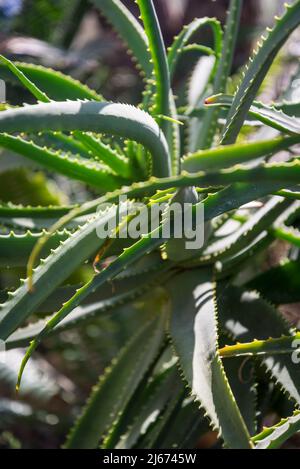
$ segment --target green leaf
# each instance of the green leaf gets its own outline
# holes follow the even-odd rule
[[[177,114],[175,100],[171,88],[171,80],[168,60],[160,26],[154,5],[152,0],[137,0],[145,30],[149,43],[149,49],[151,56],[151,61],[154,67],[153,73],[155,78],[154,83],[151,81],[149,89],[149,93],[151,93],[151,98],[150,102],[154,101],[154,106],[150,108],[150,113],[156,117],[158,122],[167,139],[172,161],[172,173],[178,174],[180,153],[180,134],[177,121]],[[166,117],[172,120],[174,121],[170,123]],[[152,92],[153,84],[155,91]]]
[[[44,231],[39,233],[33,233],[29,231],[23,234],[16,234],[12,231],[8,234],[0,235],[0,263],[3,267],[10,266],[26,266],[30,254],[34,246],[38,240],[48,232]],[[42,255],[48,254],[51,249],[57,248],[60,243],[68,238],[72,234],[66,230],[60,232],[56,232],[52,235],[49,243],[42,252]]]
[[[63,150],[65,146],[75,152],[83,153],[83,157],[88,157],[92,154],[95,159],[100,159],[105,162],[108,166],[118,174],[121,174],[126,177],[130,177],[131,173],[129,169],[128,162],[114,151],[107,145],[104,144],[92,136],[76,131],[75,130],[74,135],[76,139],[56,132],[56,133],[49,136],[54,142],[58,141],[60,145],[63,144]],[[51,99],[43,92],[31,81],[27,77],[15,64],[1,56],[0,59],[4,62],[12,72],[31,93],[38,101],[46,103],[51,103]]]
[[[148,39],[143,29],[139,23],[131,13],[120,0],[92,0],[93,2],[107,18],[114,27],[118,33],[127,44],[137,61],[138,65],[142,69],[146,76],[150,78],[152,76],[153,68],[151,61],[151,56],[148,49],[149,45]]]
[[[299,118],[286,114],[280,109],[275,105],[271,106],[268,106],[260,102],[254,101],[250,108],[248,112],[249,117],[255,120],[259,121],[268,126],[287,134],[300,134],[300,123]],[[208,98],[205,103],[209,106],[215,106],[224,108],[232,106],[233,101],[233,97],[226,95],[221,94]]]
[[[300,102],[298,101],[285,101],[285,100],[282,102],[274,103],[274,107],[278,110],[279,110],[291,117],[300,118]]]
[[[112,210],[102,213],[88,221],[85,225],[76,231],[43,261],[41,263],[34,272],[34,291],[29,290],[28,280],[21,281],[21,285],[15,292],[11,293],[9,298],[6,303],[2,304],[0,308],[0,337],[4,340],[22,324],[31,314],[37,310],[40,304],[65,280],[69,277],[78,266],[96,252],[103,244],[106,240],[98,238],[96,230],[102,224],[108,222],[110,218],[114,216],[114,211]]]
[[[47,373],[43,375],[42,370],[43,365],[45,366],[41,358],[40,362],[36,361],[33,361],[28,368],[28,372],[24,378],[24,385],[20,394],[22,400],[26,399],[26,400],[44,408],[51,400],[59,395],[59,386],[55,379],[55,375],[51,375]],[[12,396],[14,395],[16,379],[17,379],[19,363],[23,354],[18,350],[6,351],[5,363],[4,361],[0,363],[0,375],[1,397],[1,405],[4,394],[8,393]]]
[[[286,241],[291,244],[297,247],[300,247],[300,233],[298,229],[290,227],[289,228],[279,227],[275,227],[271,229],[271,231],[277,239],[280,239]]]
[[[206,221],[231,209],[239,207],[250,201],[278,191],[281,187],[290,186],[298,182],[300,177],[300,160],[296,159],[291,162],[285,163],[274,163],[262,164],[253,168],[249,168],[237,165],[228,169],[217,171],[199,172],[190,174],[184,171],[181,175],[172,177],[160,178],[153,177],[146,181],[132,184],[132,185],[114,193],[109,194],[109,197],[112,201],[120,195],[126,195],[131,198],[152,194],[157,190],[164,190],[184,187],[195,186],[203,189],[205,193],[207,188],[208,193],[213,192],[207,199],[203,201],[204,205],[208,205],[215,210],[214,215],[210,212],[205,215]],[[215,192],[222,186],[228,186],[235,183],[242,183],[234,185],[233,189],[228,188],[228,199],[224,199],[224,204],[217,210],[217,198],[219,204],[222,199],[221,192]],[[81,210],[77,211],[75,216],[83,215],[88,210],[95,209],[102,200],[97,199],[84,205]],[[240,193],[240,199],[230,200],[229,195],[231,190],[236,193]],[[226,210],[225,205],[225,201],[230,208]],[[265,188],[261,183],[262,181],[266,186]],[[249,195],[250,188],[252,189]]]
[[[296,344],[300,343],[300,333],[287,337],[274,338],[270,338],[265,340],[255,340],[251,342],[239,343],[235,345],[227,346],[219,350],[220,356],[223,358],[227,358],[245,356],[270,355],[285,354],[292,354],[296,351]]]
[[[197,404],[191,397],[187,397],[182,402],[180,407],[168,422],[168,430],[160,442],[160,447],[164,449],[168,449],[172,448],[177,449],[194,449],[203,435],[210,432],[210,429],[208,419],[204,417],[204,412],[198,408]]]
[[[92,155],[93,159],[102,161],[102,162],[117,174],[121,175],[126,178],[131,178],[133,173],[132,169],[129,165],[129,161],[120,155],[112,148],[108,145],[103,143],[100,139],[97,139],[91,135],[87,135],[83,133],[78,134],[76,131],[75,135],[79,137],[81,143],[83,143]]]
[[[256,390],[255,375],[253,371],[253,364],[250,360],[246,362],[243,358],[236,358],[233,360],[223,360],[223,366],[231,388],[235,397],[237,405],[244,420],[250,435],[254,435],[257,430],[256,414],[257,410],[256,406],[257,396]]]
[[[207,150],[203,150],[183,157],[182,169],[191,172],[196,172],[202,170],[215,170],[218,168],[227,168],[236,164],[244,164],[252,160],[271,156],[282,150],[287,150],[300,142],[300,137],[284,137],[270,140],[223,146]]]
[[[252,243],[256,238],[260,238],[267,235],[267,231],[288,208],[292,202],[279,198],[276,195],[269,200],[259,209],[244,223],[238,228],[230,234],[212,241],[202,252],[199,258],[195,258],[193,262],[208,264],[216,261],[221,262],[227,258],[236,255]]]
[[[156,357],[163,343],[164,335],[164,327],[165,317],[161,315],[150,322],[143,326],[141,330],[135,335],[120,353],[118,357],[112,362],[111,367],[107,369],[97,385],[94,389],[82,414],[76,423],[68,437],[65,447],[70,448],[96,448],[104,435],[108,430],[120,413],[122,413],[140,382]]]
[[[215,94],[225,92],[227,84],[228,78],[230,76],[239,27],[240,25],[240,18],[243,4],[243,0],[230,0],[225,31],[225,34],[222,48],[222,52],[214,80],[213,89]],[[196,148],[204,149],[211,147],[216,133],[219,114],[219,110],[214,109],[208,111],[205,116],[196,144]]]
[[[131,186],[127,186],[93,200],[85,203],[80,207],[73,210],[65,216],[63,223],[56,226],[56,230],[59,229],[74,218],[95,211],[100,204],[111,202],[115,202],[122,195],[132,198],[149,196],[157,191],[193,186],[199,187],[202,194],[210,194],[203,202],[205,209],[205,221],[208,221],[217,216],[241,206],[251,201],[279,191],[279,189],[285,186],[289,186],[299,180],[300,174],[300,164],[297,159],[292,162],[288,163],[276,163],[266,164],[253,168],[246,168],[238,166],[215,172],[201,172],[190,174],[183,172],[181,175],[167,178],[157,178],[153,177],[144,182],[133,183]],[[230,186],[227,188],[218,192],[217,191],[221,186]],[[264,181],[264,185],[259,183]],[[197,211],[197,206],[193,209]]]
[[[169,49],[168,54],[168,60],[170,71],[171,78],[174,74],[182,53],[187,50],[188,44],[191,39],[198,31],[204,27],[209,26],[212,30],[214,38],[214,51],[217,58],[220,58],[221,54],[223,34],[222,29],[220,23],[217,19],[213,18],[203,17],[205,18],[196,18],[188,25],[184,26],[181,32],[175,39],[172,45]]]
[[[0,205],[0,218],[32,218],[46,220],[44,219],[51,218],[49,219],[59,218],[75,208],[75,205],[65,206],[55,206],[51,205],[47,206],[29,206],[17,205],[10,203]]]
[[[171,163],[167,143],[156,123],[150,115],[130,105],[101,102],[81,101],[70,101],[62,103],[50,102],[52,103],[34,105],[6,111],[0,113],[0,123],[1,131],[9,133],[16,132],[22,132],[37,133],[45,130],[58,131],[69,131],[80,130],[89,132],[106,133],[134,140],[145,146],[152,153],[153,163],[153,174],[159,177],[169,176],[171,169]]]
[[[69,154],[58,151],[53,151],[46,148],[42,148],[31,141],[27,141],[19,137],[11,136],[7,134],[0,134],[0,146],[10,150],[48,168],[66,176],[76,179],[89,185],[97,187],[103,190],[113,190],[121,186],[124,181],[121,177],[111,173],[102,165],[94,161],[88,161],[78,155]]]
[[[163,224],[151,232],[142,236],[135,244],[126,249],[107,266],[96,274],[85,284],[80,288],[70,300],[65,303],[62,307],[49,321],[40,333],[31,343],[27,351],[21,364],[16,388],[17,392],[20,387],[22,376],[27,363],[35,350],[43,339],[48,336],[51,331],[59,324],[92,293],[93,293],[100,287],[107,282],[111,282],[115,277],[128,267],[138,261],[146,254],[150,253],[163,244],[165,240],[163,236]],[[105,227],[109,221],[102,216],[101,220]],[[115,217],[116,214],[114,210],[108,210],[109,215]],[[102,245],[106,240],[100,239]],[[30,293],[32,293],[33,287],[30,287]],[[0,329],[1,332],[1,324]]]
[[[300,301],[300,265],[298,261],[286,260],[279,265],[264,272],[251,280],[246,284],[246,288],[250,290],[256,290],[261,293],[262,296],[274,304],[278,305],[282,304],[295,303]]]
[[[98,100],[102,100],[102,97],[92,90],[75,79],[63,74],[60,72],[38,65],[18,62],[14,62],[15,67],[29,80],[39,89],[44,91],[45,94],[52,100],[60,101],[81,99]],[[18,84],[20,79],[16,73],[16,70],[10,67],[11,62],[6,59],[5,63],[0,64],[0,77],[6,81],[11,81]]]
[[[220,323],[223,330],[227,331],[232,339],[239,342],[249,342],[255,339],[260,340],[266,340],[270,337],[293,336],[289,326],[280,314],[275,308],[259,297],[258,293],[254,292],[250,292],[236,287],[230,287],[220,283],[217,293]],[[261,357],[262,364],[280,388],[299,405],[300,401],[300,370],[298,365],[291,360],[291,356],[283,355],[272,355],[267,357]]]
[[[170,91],[170,75],[166,52],[164,44],[161,30],[154,5],[152,0],[137,0],[145,30],[149,43],[149,48],[154,68],[154,72],[156,89],[156,97],[155,114],[169,116],[170,114],[170,103],[169,99]],[[166,123],[161,122],[162,128],[166,129]]]
[[[95,292],[90,294],[88,298],[84,301],[54,328],[47,335],[56,335],[62,331],[74,328],[89,322],[99,315],[107,314],[109,312],[113,313],[121,306],[129,303],[145,295],[149,290],[153,290],[165,279],[162,275],[163,269],[146,271],[128,278],[116,277],[112,284],[106,283]],[[16,330],[6,341],[6,348],[10,349],[29,346],[30,341],[34,340],[44,329],[51,318],[48,316],[43,319]],[[53,313],[59,309],[63,303],[68,301],[82,285],[77,286],[61,287],[56,290],[37,310],[41,313]]]
[[[181,381],[178,377],[174,384],[174,392],[171,394],[166,406],[162,413],[156,420],[146,433],[137,446],[137,448],[145,449],[152,449],[161,448],[161,443],[168,432],[169,428],[169,424],[172,417],[177,411],[180,407],[182,400],[184,396],[184,389]]]
[[[208,196],[204,201],[205,211],[210,218],[214,218],[220,215],[225,214],[230,211],[250,202],[254,200],[263,198],[267,195],[277,191],[283,185],[279,181],[279,183],[267,181],[263,184],[254,180],[253,182],[245,183],[236,183]]]
[[[143,441],[152,425],[156,423],[158,419],[162,416],[174,394],[177,394],[182,386],[176,367],[172,366],[158,374],[151,377],[150,381],[135,406],[136,396],[133,397],[132,407],[130,414],[135,415],[129,426],[124,433],[120,435],[119,440],[115,446],[116,449],[128,449],[136,447],[136,445]],[[110,435],[108,439],[103,446],[103,448],[112,448],[112,441]]]
[[[277,54],[292,32],[296,29],[300,22],[300,1],[296,0],[293,4],[286,4],[286,13],[280,18],[276,18],[276,23],[273,29],[269,31],[267,38],[262,37],[262,42],[258,42],[258,46],[245,69],[242,81],[236,92],[223,132],[222,139],[222,144],[227,144],[234,143],[237,137],[253,101],[259,89]]]

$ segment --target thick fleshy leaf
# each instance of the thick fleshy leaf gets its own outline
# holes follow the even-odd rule
[[[246,291],[240,288],[234,287],[228,287],[224,284],[220,284],[218,288],[217,300],[221,327],[229,333],[230,337],[239,342],[250,342],[256,339],[261,340],[265,340],[271,337],[292,336],[292,331],[281,315],[275,308],[259,297],[258,293]],[[286,355],[271,355],[261,359],[263,365],[281,389],[289,395],[299,406],[300,400],[300,370],[299,365],[293,362],[291,354]]]
[[[74,270],[92,255],[103,245],[106,239],[100,239],[97,235],[97,227],[99,228],[102,223],[106,223],[113,216],[113,211],[111,210],[90,220],[60,244],[58,248],[49,255],[36,269],[33,277],[34,283],[34,291],[30,291],[28,281],[23,280],[20,287],[17,290],[10,294],[8,299],[0,308],[0,336],[4,340],[22,324],[24,320],[28,318],[59,285],[71,275]]]
[[[231,388],[240,411],[249,431],[250,435],[254,435],[257,431],[256,416],[256,398],[257,398],[255,386],[255,376],[253,372],[253,363],[249,360],[246,364],[244,358],[232,360],[223,360],[223,365]]]
[[[175,449],[194,449],[202,436],[211,431],[208,420],[204,415],[204,411],[199,409],[197,404],[191,397],[187,397],[182,401],[181,405],[170,419],[168,423],[168,428],[166,434],[161,440],[160,447],[164,449],[174,448]]]
[[[135,140],[145,146],[153,156],[153,174],[159,177],[165,177],[170,175],[171,165],[167,143],[160,129],[152,117],[139,109],[129,105],[92,101],[69,101],[65,102],[54,102],[39,104],[0,112],[0,126],[2,132],[22,132],[37,133],[45,130],[52,131],[73,131],[78,130],[90,132],[105,133]]]
[[[286,441],[296,433],[300,431],[300,412],[295,412],[294,415],[288,418],[281,420],[281,422],[274,426],[270,428],[264,428],[263,432],[253,438],[253,440],[256,445],[256,449],[276,449],[280,448],[285,441]]]
[[[148,49],[149,45],[148,39],[143,29],[140,24],[132,14],[120,0],[92,0],[95,5],[107,18],[114,27],[118,33],[127,44],[129,48],[133,53],[138,65],[149,78],[151,77],[153,71],[153,67],[151,63],[151,57]]]
[[[268,106],[262,103],[255,101],[251,106],[248,112],[250,118],[259,121],[268,126],[287,134],[300,134],[300,122],[299,118],[289,115],[283,112],[281,108],[276,107],[276,105]],[[233,98],[231,96],[223,95],[218,95],[207,99],[205,104],[209,105],[224,107],[230,107],[232,103]]]
[[[100,379],[99,384],[95,387],[81,416],[76,423],[69,436],[66,443],[66,448],[96,448],[104,435],[108,430],[118,416],[125,408],[137,387],[142,380],[145,374],[158,354],[163,342],[164,336],[164,327],[165,317],[161,315],[145,325],[142,328],[130,341],[125,347]]]
[[[250,438],[244,421],[239,410],[225,374],[221,361],[218,355],[218,339],[215,303],[215,287],[210,270],[199,270],[188,271],[175,277],[168,285],[171,304],[171,327],[170,331],[173,343],[183,374],[189,385],[194,396],[205,410],[211,421],[212,425],[218,429],[226,445],[232,448],[251,448]],[[186,292],[183,296],[182,291]]]
[[[243,0],[230,0],[225,29],[224,41],[223,42],[222,51],[214,79],[213,86],[214,93],[221,93],[225,91],[231,71],[240,23],[240,17],[242,10]],[[211,147],[213,143],[215,135],[217,131],[219,113],[219,109],[211,109],[205,114],[197,140],[196,149],[202,149]]]
[[[286,260],[278,266],[272,268],[254,278],[246,284],[246,288],[250,290],[256,290],[260,292],[263,297],[274,304],[278,305],[282,304],[295,303],[300,301],[300,265],[298,261],[292,261]]]
[[[284,138],[280,138],[268,141],[251,142],[247,143],[224,146],[218,147],[213,149],[200,151],[183,157],[182,168],[189,172],[196,172],[202,170],[215,170],[218,168],[226,168],[238,164],[246,164],[254,160],[260,161],[263,158],[269,157],[283,150],[287,150],[293,146],[300,143],[300,137],[288,137]]]
[[[261,42],[258,41],[258,45],[253,58],[251,57],[243,75],[242,81],[236,92],[223,132],[222,139],[222,144],[227,144],[234,143],[237,137],[254,99],[277,54],[288,38],[300,23],[299,15],[300,11],[300,1],[296,0],[293,4],[286,4],[286,13],[280,18],[276,18],[276,23],[273,29],[269,30],[267,38],[263,37]]]
[[[139,402],[140,406],[131,425],[130,425],[125,434],[121,436],[119,443],[116,446],[117,449],[128,449],[138,445],[144,448],[151,446],[151,441],[158,438],[164,425],[164,418],[169,404],[175,396],[181,394],[183,385],[178,373],[177,369],[173,367],[164,371],[153,378],[145,391],[143,395],[143,400]],[[105,447],[110,447],[106,445]]]
[[[64,101],[68,99],[74,100],[79,99],[102,100],[102,97],[92,90],[75,79],[56,71],[39,65],[26,63],[14,62],[17,69],[40,88],[45,93],[52,99],[58,101]],[[15,83],[19,83],[20,79],[16,75],[9,67],[9,62],[2,63],[0,65],[0,69],[1,77],[6,80]]]

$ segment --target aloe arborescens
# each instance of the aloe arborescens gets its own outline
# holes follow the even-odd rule
[[[299,276],[299,265],[287,257],[284,264],[252,278],[236,274],[245,272],[252,256],[262,252],[279,238],[299,247],[300,237],[296,227],[299,215],[300,160],[290,151],[300,143],[299,103],[289,102],[261,104],[255,98],[278,52],[300,22],[300,0],[294,1],[263,38],[246,66],[233,97],[227,93],[243,0],[231,0],[225,32],[215,18],[196,19],[181,32],[167,52],[152,0],[138,0],[142,26],[119,0],[93,0],[115,27],[131,50],[145,80],[145,92],[139,108],[123,104],[107,102],[93,91],[70,78],[39,66],[13,63],[2,57],[0,70],[6,79],[18,80],[37,98],[38,104],[3,109],[0,115],[0,145],[51,170],[89,185],[101,192],[100,196],[80,206],[58,207],[0,206],[0,218],[6,227],[11,219],[20,231],[21,220],[31,219],[32,231],[0,235],[0,255],[3,262],[25,267],[31,251],[27,277],[15,291],[8,294],[0,313],[0,339],[5,340],[8,349],[29,345],[20,373],[19,380],[30,356],[44,338],[67,328],[78,327],[93,315],[116,309],[156,290],[159,298],[139,331],[133,331],[132,338],[100,379],[66,441],[66,448],[135,448],[192,447],[209,426],[216,429],[224,445],[231,448],[276,448],[299,429],[300,368],[292,357],[299,334],[288,326],[276,309],[278,304],[299,301],[299,288],[283,273],[291,267],[294,280]],[[134,241],[99,239],[96,229],[117,214],[119,195],[151,204],[162,199],[167,202],[192,200],[195,212],[199,203],[204,205],[206,233],[205,244],[201,251],[184,251],[181,240],[160,237],[164,219],[154,233],[150,231]],[[293,403],[295,413],[274,427],[262,432],[257,417],[260,402],[257,398],[256,373],[262,367]],[[202,54],[190,82],[193,87],[203,72],[203,54],[209,54],[211,66],[207,81],[196,93],[197,99],[177,109],[172,84],[178,62],[191,50]],[[87,260],[93,260],[98,251],[100,260],[111,260],[103,267],[99,267],[91,279],[77,288],[65,287],[66,279]],[[257,128],[273,128],[277,137],[270,139],[237,140],[245,124],[250,125],[254,136]],[[214,40],[213,48],[192,43],[193,36],[204,26],[211,27]],[[31,315],[43,311],[50,300],[52,316],[31,324]],[[288,152],[289,160],[282,163],[267,161],[283,149]],[[281,275],[283,282],[275,300],[271,282]],[[240,378],[246,364],[252,371],[249,381]],[[98,205],[113,203],[114,210],[97,211]],[[41,143],[44,133],[52,138],[47,148]],[[253,201],[261,201],[254,207],[239,208]],[[145,430],[144,424],[151,414],[152,420]]]

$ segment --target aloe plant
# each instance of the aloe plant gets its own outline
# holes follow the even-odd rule
[[[300,366],[296,357],[300,334],[287,323],[277,308],[279,304],[300,301],[298,256],[299,235],[300,161],[295,155],[300,141],[299,103],[282,101],[268,105],[258,102],[259,91],[278,53],[300,22],[300,0],[293,1],[258,44],[233,94],[229,84],[243,0],[231,0],[225,30],[215,18],[196,19],[180,33],[168,51],[164,46],[163,36],[152,0],[137,0],[142,22],[138,22],[120,0],[93,0],[95,4],[114,26],[131,51],[145,81],[145,91],[139,107],[105,101],[103,97],[67,76],[39,66],[11,62],[2,56],[0,70],[5,79],[19,81],[38,100],[36,104],[17,107],[5,105],[0,114],[0,146],[57,173],[91,187],[98,194],[81,205],[39,207],[4,204],[0,205],[0,220],[6,230],[0,237],[0,263],[27,269],[27,276],[14,291],[2,293],[3,302],[0,309],[0,337],[9,349],[29,346],[19,371],[17,387],[22,389],[21,378],[30,357],[44,339],[70,328],[79,328],[93,317],[139,303],[141,325],[101,377],[66,439],[65,448],[193,448],[203,434],[214,428],[226,448],[276,448],[299,430]],[[204,245],[198,250],[187,250],[182,239],[164,237],[165,217],[161,217],[156,228],[145,233],[136,240],[115,237],[99,238],[96,232],[120,212],[119,199],[125,195],[132,201],[143,201],[147,208],[163,200],[168,214],[173,202],[192,203],[194,215],[201,205],[204,209]],[[261,429],[266,410],[260,404],[261,370],[267,370],[269,379],[291,402],[291,414],[273,428]],[[198,98],[178,107],[173,83],[176,68],[190,50],[200,53],[190,84]],[[288,243],[287,257],[281,265],[264,272],[254,267],[278,238]],[[67,280],[87,261],[94,264],[94,272],[85,284],[69,285]],[[192,42],[195,35],[204,25],[212,28],[213,47]],[[202,59],[207,53],[212,65],[205,84],[200,79],[207,62]],[[270,162],[270,157],[284,150],[288,156],[285,162]],[[267,129],[271,129],[275,138],[260,138]],[[144,314],[146,302],[151,303],[151,314]],[[113,208],[98,211],[98,207],[109,203]],[[242,379],[247,367],[250,378]]]

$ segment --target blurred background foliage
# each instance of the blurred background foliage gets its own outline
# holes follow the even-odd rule
[[[141,309],[145,315],[151,308],[155,298],[154,292],[143,304],[138,302],[121,309],[112,316],[108,314],[93,320],[79,330],[69,330],[45,341],[28,368],[22,392],[17,401],[14,390],[18,368],[23,351],[9,351],[6,363],[0,363],[0,448],[49,448],[58,447],[62,444],[66,432],[99,375],[138,325]],[[142,81],[124,47],[115,33],[88,0],[0,0],[0,53],[14,60],[38,63],[71,75],[99,91],[109,100],[138,103],[141,95]],[[83,185],[56,175],[49,175],[12,154],[2,151],[0,165],[0,201],[35,205],[61,204],[88,199],[92,195]],[[215,16],[224,21],[229,0],[155,0],[167,46],[183,26],[196,17]],[[280,12],[283,2],[279,0],[246,0],[243,6],[242,25],[234,66],[236,73],[248,56],[255,40],[262,29],[272,22],[273,15]],[[20,268],[8,268],[0,263],[0,290],[14,288],[20,275]],[[33,100],[18,84],[7,86],[7,99],[10,104],[20,104]],[[187,64],[183,63],[176,81],[179,99],[188,75],[185,70]],[[284,88],[284,77],[275,71],[272,87],[263,91],[268,95],[278,88]],[[89,266],[78,271],[69,282],[75,284],[85,279],[89,274]],[[199,442],[199,446],[209,447],[214,444],[215,438],[213,434]],[[298,55],[299,41],[290,45],[289,55]],[[211,39],[208,31],[202,30],[201,42],[209,44]],[[136,15],[136,6],[133,0],[123,1]],[[274,393],[273,399],[274,407],[278,397],[272,388],[263,392]],[[270,424],[274,417],[270,408]],[[287,405],[285,401],[278,405]]]

